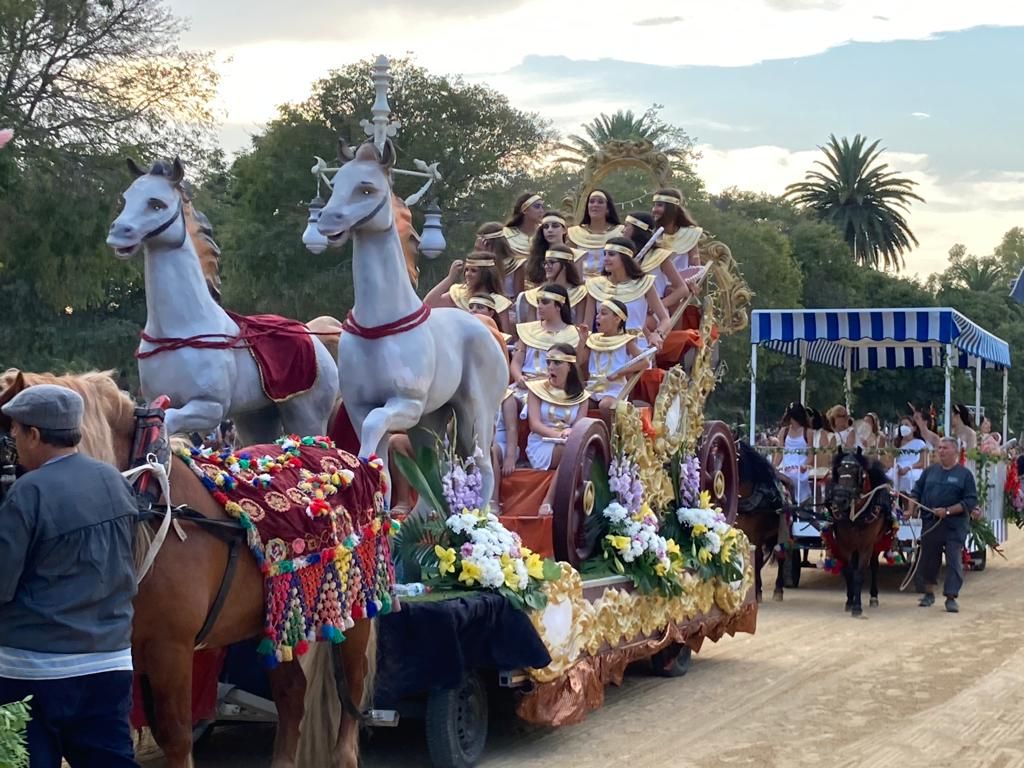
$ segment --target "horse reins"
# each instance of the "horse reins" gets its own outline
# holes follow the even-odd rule
[[[147,234],[143,236],[142,241],[149,240],[161,234],[169,228],[180,217],[183,227],[182,238],[174,248],[179,248],[183,247],[188,237],[188,230],[185,223],[184,212],[184,206],[179,193],[178,204],[174,214],[161,224]]]

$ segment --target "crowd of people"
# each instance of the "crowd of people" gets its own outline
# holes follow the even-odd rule
[[[486,222],[478,228],[473,252],[453,263],[448,273],[423,300],[430,307],[456,307],[480,316],[507,345],[511,373],[509,385],[498,413],[493,458],[503,475],[509,475],[521,461],[536,469],[556,469],[570,428],[592,408],[610,413],[629,376],[650,366],[654,354],[646,350],[661,351],[672,328],[672,313],[699,288],[695,279],[700,263],[698,244],[702,231],[687,211],[680,190],[665,188],[654,193],[650,210],[621,214],[608,190],[594,189],[588,194],[580,222],[572,224],[563,213],[549,209],[540,195],[527,192],[518,197],[506,222]],[[518,423],[526,422],[530,434],[522,457],[519,450]],[[550,494],[540,509],[541,514],[551,514]],[[491,502],[498,508],[500,490]]]

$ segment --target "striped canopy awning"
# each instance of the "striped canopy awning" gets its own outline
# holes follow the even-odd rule
[[[980,359],[983,368],[1002,369],[1010,367],[1009,347],[1006,342],[985,330],[952,308],[881,309],[805,309],[754,310],[751,317],[751,343],[797,357],[806,356],[808,361],[854,371],[892,368],[937,367],[944,365],[944,345],[951,344],[954,351],[954,366],[965,369],[974,369]]]

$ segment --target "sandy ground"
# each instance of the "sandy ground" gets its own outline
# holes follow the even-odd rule
[[[882,567],[881,605],[857,620],[844,613],[838,578],[805,569],[800,589],[787,591],[785,603],[763,603],[756,633],[705,645],[686,678],[655,679],[638,670],[628,676],[622,687],[609,689],[605,706],[579,725],[553,730],[530,728],[507,716],[493,720],[482,767],[549,768],[556,766],[698,766],[802,766],[828,768],[855,766],[1024,768],[1024,656],[1018,650],[1024,630],[1024,534],[1013,529],[1007,547],[1007,562],[990,555],[987,571],[968,574],[958,615],[945,613],[941,602],[929,609],[918,608],[916,594],[897,591],[906,569]],[[196,758],[198,767],[233,768],[268,766],[273,732],[267,727],[236,726],[215,732]],[[421,723],[407,719],[397,730],[378,730],[363,749],[367,768],[419,768],[429,766]]]

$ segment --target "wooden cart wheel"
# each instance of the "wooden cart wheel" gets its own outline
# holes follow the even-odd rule
[[[554,552],[557,560],[567,562],[576,568],[592,554],[593,547],[587,546],[584,534],[585,519],[594,511],[594,489],[590,479],[592,467],[595,461],[606,468],[610,461],[609,435],[605,423],[600,419],[584,418],[574,425],[556,471],[553,507],[553,520]]]
[[[722,421],[709,421],[705,423],[699,449],[699,456],[701,471],[701,489],[710,491],[712,505],[720,507],[730,525],[735,522],[738,508],[738,480],[737,457],[733,434]]]

